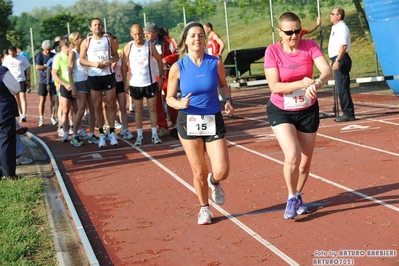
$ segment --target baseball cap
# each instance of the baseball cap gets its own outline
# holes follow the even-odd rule
[[[148,24],[147,22],[143,29],[144,31],[157,32],[158,30],[158,28],[156,24],[152,22],[148,22]]]

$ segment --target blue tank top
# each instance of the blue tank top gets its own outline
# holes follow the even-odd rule
[[[194,62],[190,59],[188,55],[178,61],[178,65],[180,72],[180,87],[182,94],[183,98],[191,92],[192,94],[188,108],[187,108],[182,111],[189,114],[202,115],[215,114],[221,111],[218,95],[218,58],[207,54],[205,54],[201,66],[196,66]]]

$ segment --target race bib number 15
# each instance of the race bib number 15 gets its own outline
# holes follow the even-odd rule
[[[192,136],[207,136],[214,135],[216,134],[216,130],[215,115],[187,115],[187,135]]]

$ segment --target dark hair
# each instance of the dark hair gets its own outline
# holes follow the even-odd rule
[[[337,15],[340,15],[341,16],[341,20],[344,20],[345,16],[345,12],[343,8],[339,7],[337,9]]]
[[[209,27],[212,31],[213,29],[213,25],[209,22],[208,22],[203,25],[207,27]]]
[[[17,52],[17,48],[14,46],[9,46],[8,50],[10,51],[10,50],[14,52]]]
[[[281,28],[281,25],[280,25],[282,21],[297,22],[299,22],[300,25],[301,23],[300,19],[295,13],[291,12],[284,12],[279,18],[278,23],[278,27]]]

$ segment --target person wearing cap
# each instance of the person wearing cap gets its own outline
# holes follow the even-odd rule
[[[4,58],[3,65],[8,68],[15,79],[19,82],[20,86],[20,91],[16,97],[18,105],[21,118],[21,122],[25,122],[26,120],[27,105],[26,94],[28,93],[27,89],[31,87],[30,78],[30,64],[28,60],[22,55],[17,54],[17,48],[14,46],[9,46],[8,51],[9,55]]]
[[[173,44],[169,38],[165,38],[163,28],[162,31],[163,34],[159,34],[160,30],[156,24],[148,21],[143,29],[144,33],[146,39],[154,44],[158,52],[161,56],[164,66],[163,85],[160,92],[158,93],[157,98],[156,106],[158,119],[157,121],[157,125],[159,129],[158,134],[159,137],[163,137],[169,135],[167,118],[164,109],[164,98],[167,93],[167,84],[169,69],[169,67],[175,63],[179,58],[176,48]],[[176,124],[177,114],[177,110],[173,109],[174,108],[168,106],[169,117],[172,124]],[[153,58],[153,65],[156,69],[156,64]],[[157,76],[161,77],[158,69]],[[164,97],[161,92],[164,91]]]
[[[42,47],[43,51],[39,53],[36,57],[36,70],[39,70],[39,84],[38,88],[39,102],[39,126],[44,126],[44,114],[46,99],[48,94],[50,94],[51,101],[50,102],[51,117],[54,118],[56,117],[55,98],[56,89],[54,83],[50,80],[52,80],[52,76],[47,74],[48,66],[48,61],[53,58],[55,54],[51,52],[53,46],[50,40],[46,40],[42,42]]]
[[[108,139],[111,145],[117,145],[118,143],[117,136],[115,132],[116,104],[116,82],[114,70],[112,68],[112,64],[120,59],[117,51],[117,47],[114,41],[103,34],[103,25],[101,20],[97,18],[93,18],[90,24],[90,29],[93,35],[82,41],[80,51],[80,63],[84,66],[89,67],[88,76],[88,83],[94,103],[94,107],[95,115],[100,134],[98,146],[102,147],[106,146],[106,137],[104,133],[103,124],[104,122],[102,100],[104,91],[105,96],[105,100],[107,107],[107,116],[110,128],[110,134],[108,135]]]

